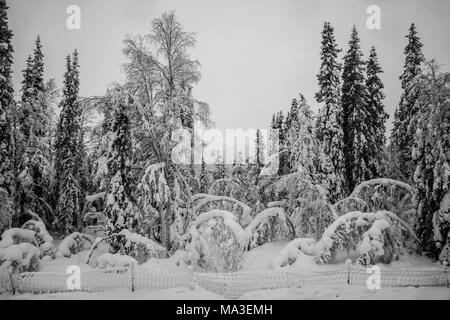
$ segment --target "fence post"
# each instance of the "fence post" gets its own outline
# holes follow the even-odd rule
[[[188,268],[188,270],[190,278],[190,289],[193,290],[195,289],[194,274],[194,269],[192,265],[189,265]]]
[[[135,263],[131,263],[130,267],[131,281],[131,291],[134,292],[135,290]]]
[[[446,278],[446,285],[448,289],[450,286],[450,282],[448,270],[448,262],[446,261],[443,262],[444,270],[444,274]]]
[[[347,284],[351,284],[351,271],[352,263],[351,259],[347,259],[345,262],[345,263],[347,267]]]
[[[15,295],[16,292],[14,282],[14,277],[12,272],[10,271],[9,270],[9,274],[11,286],[13,295]]]

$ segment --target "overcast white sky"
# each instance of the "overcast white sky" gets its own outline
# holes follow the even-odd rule
[[[210,104],[214,120],[219,128],[268,128],[272,114],[280,110],[288,111],[292,99],[300,92],[304,94],[316,112],[318,107],[313,98],[317,88],[316,75],[320,66],[319,54],[323,21],[330,21],[334,27],[338,43],[343,50],[340,57],[344,56],[352,24],[359,29],[363,52],[367,58],[369,46],[376,45],[381,65],[385,72],[382,76],[385,85],[386,109],[391,116],[388,126],[390,130],[394,110],[400,95],[400,84],[398,78],[402,71],[404,50],[409,24],[414,21],[424,44],[424,53],[427,58],[436,57],[448,72],[450,60],[449,34],[450,24],[450,0],[385,0],[302,1],[298,0],[167,0],[161,1],[141,0],[8,0],[10,25],[14,32],[14,84],[19,89],[26,58],[33,50],[35,36],[41,35],[45,57],[45,78],[55,78],[61,87],[65,64],[65,56],[76,47],[80,53],[81,75],[81,96],[102,95],[110,83],[123,80],[121,65],[124,61],[122,50],[125,34],[148,33],[151,20],[165,11],[175,10],[186,30],[197,33],[197,46],[191,55],[201,62],[202,79],[195,90],[196,97]],[[71,31],[66,28],[66,8],[73,3],[81,8],[82,19],[81,31]],[[381,8],[381,30],[368,30],[366,26],[367,7],[374,4]]]

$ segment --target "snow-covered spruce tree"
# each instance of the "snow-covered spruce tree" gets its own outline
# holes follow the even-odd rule
[[[22,91],[21,103],[19,110],[20,114],[18,116],[19,126],[19,130],[24,144],[27,141],[30,133],[30,127],[31,121],[27,121],[29,117],[32,112],[30,103],[33,102],[33,96],[35,99],[36,95],[33,85],[33,59],[31,55],[29,55],[26,61],[26,66],[22,73],[23,76],[21,92]],[[26,146],[22,146],[21,150],[19,151],[21,156],[25,147]]]
[[[106,191],[106,202],[104,212],[107,218],[107,235],[115,234],[124,229],[132,231],[137,227],[137,217],[138,213],[132,199],[132,195],[133,187],[131,179],[132,149],[132,145],[130,127],[130,121],[126,111],[132,103],[132,98],[120,88],[112,91],[113,116],[112,135],[110,148],[107,159],[108,175],[108,181]],[[117,242],[112,245],[118,245]]]
[[[208,173],[206,168],[206,164],[202,155],[201,171],[200,172],[200,192],[202,193],[206,193],[208,192],[209,180]]]
[[[11,40],[13,35],[11,30],[8,27],[7,11],[8,7],[5,0],[0,0],[0,188],[4,189],[10,196],[14,196],[15,186],[13,156],[14,150],[13,146],[12,127],[12,117],[11,113],[13,101],[13,94],[14,90],[12,84],[11,76],[12,54],[13,50]]]
[[[1,234],[12,226],[12,220],[14,211],[13,210],[13,204],[11,200],[11,198],[6,190],[2,188],[0,188],[0,234]]]
[[[279,113],[273,115],[271,125],[271,129],[273,130],[271,138],[271,143],[269,152],[270,156],[278,153],[279,160],[278,173],[280,175],[285,174],[289,172],[288,155],[286,148],[286,128],[284,119],[284,115],[282,111],[277,112]],[[278,134],[273,134],[276,132]]]
[[[344,149],[344,155],[346,170],[346,177],[348,189],[351,190],[358,184],[366,178],[368,171],[368,166],[365,160],[364,154],[366,150],[368,136],[371,135],[368,120],[370,116],[367,109],[367,90],[365,85],[364,72],[364,62],[362,58],[363,55],[360,49],[360,40],[355,26],[353,26],[349,43],[349,48],[344,58],[344,62],[342,78],[343,82],[342,87],[342,95],[341,100],[343,112]]]
[[[415,98],[413,107],[416,111],[410,125],[410,134],[415,136],[412,154],[412,159],[415,166],[414,179],[418,192],[417,198],[419,219],[416,229],[422,244],[423,251],[429,255],[436,258],[444,244],[447,230],[440,230],[441,227],[437,225],[437,221],[433,221],[433,214],[444,207],[443,203],[445,194],[449,192],[450,186],[450,92],[448,84],[450,80],[450,74],[440,72],[438,64],[433,60],[425,64],[426,68],[423,72],[415,77],[411,84],[410,92]],[[444,238],[439,235],[444,234]]]
[[[316,101],[323,104],[319,111],[316,124],[316,134],[323,151],[323,156],[318,158],[317,170],[317,174],[323,176],[322,180],[327,179],[327,188],[329,191],[329,199],[333,202],[343,197],[346,193],[345,167],[344,163],[343,146],[344,142],[343,138],[342,107],[340,101],[340,80],[341,64],[337,62],[337,55],[341,51],[337,46],[334,35],[334,29],[329,22],[325,22],[322,33],[321,52],[321,65],[320,70],[317,76],[319,86],[319,90],[315,95]]]
[[[222,155],[219,154],[216,159],[215,164],[215,169],[213,173],[213,176],[214,180],[223,179],[227,177],[226,167],[225,162],[225,160]]]
[[[367,180],[384,176],[385,171],[383,157],[385,151],[384,147],[386,142],[385,131],[385,123],[389,115],[384,110],[383,100],[385,96],[382,90],[384,86],[378,75],[383,72],[378,62],[378,59],[375,47],[371,46],[366,72],[367,73],[366,84],[368,94],[367,106],[369,114],[368,122],[370,134],[366,136],[367,142],[365,155],[367,164],[369,169],[365,178]]]
[[[31,217],[26,213],[30,210],[42,218],[51,217],[52,211],[48,201],[50,198],[50,188],[52,177],[51,153],[49,144],[50,124],[51,120],[48,106],[50,95],[44,82],[44,70],[42,46],[39,36],[36,40],[33,56],[28,58],[26,68],[23,72],[22,91],[22,96],[21,100],[18,104],[18,111],[19,132],[20,134],[16,140],[16,154],[18,166],[17,203],[18,204],[17,213],[20,225],[27,221]]]
[[[70,54],[66,59],[66,72],[64,76],[64,80],[63,97],[60,105],[61,110],[56,132],[55,145],[55,186],[56,210],[56,218],[53,222],[53,226],[61,233],[67,234],[74,230],[79,222],[82,208],[83,193],[80,187],[80,171],[78,159],[80,148],[79,144],[81,107],[78,101],[79,82],[78,57],[76,49],[71,59]]]
[[[257,174],[259,175],[261,168],[264,166],[265,162],[265,157],[264,159],[265,153],[265,146],[261,132],[259,129],[257,129],[255,143],[255,161],[257,168]]]
[[[286,136],[286,145],[289,152],[289,161],[291,168],[291,173],[301,170],[311,181],[315,173],[315,158],[318,145],[314,130],[314,125],[313,114],[303,95],[301,93],[298,100],[294,99],[288,116],[286,122],[287,129]]]
[[[408,128],[412,119],[417,111],[414,107],[417,96],[410,92],[411,88],[411,83],[415,77],[421,73],[421,66],[424,61],[422,50],[423,45],[420,40],[414,23],[412,23],[409,29],[408,37],[408,43],[404,50],[405,59],[404,70],[400,78],[403,92],[400,98],[399,105],[394,114],[394,118],[390,141],[390,151],[393,153],[390,171],[390,176],[394,179],[409,183],[413,182],[414,165],[412,164],[411,151],[414,139],[413,134]]]

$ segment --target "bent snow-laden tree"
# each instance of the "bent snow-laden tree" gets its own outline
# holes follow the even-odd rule
[[[211,185],[209,189],[210,194],[218,196],[225,196],[233,198],[247,204],[256,203],[258,199],[257,181],[258,177],[258,169],[257,165],[246,162],[247,163],[240,163],[233,165],[230,173],[231,177],[216,179]]]
[[[365,212],[369,211],[369,207],[365,201],[363,199],[354,197],[347,197],[333,204],[333,207],[337,215],[340,216],[348,212],[355,211],[360,211]]]
[[[231,212],[238,218],[238,222],[242,227],[246,227],[250,223],[251,219],[251,213],[252,209],[244,203],[233,198],[224,196],[204,195],[201,199],[197,200],[195,206],[193,207],[194,215],[194,219],[202,213],[215,209],[223,210]]]
[[[230,212],[216,209],[200,214],[194,222],[190,230],[190,234],[191,240],[186,249],[189,253],[191,263],[202,270],[210,272],[232,272],[237,271],[242,267],[243,257],[243,249],[242,240],[244,232],[240,225],[237,222],[237,218]]]
[[[364,265],[380,263],[388,263],[397,259],[404,249],[415,249],[418,240],[413,231],[405,222],[389,211],[367,212],[354,211],[347,213],[340,217],[326,229],[316,247],[317,253],[315,259],[318,264],[338,262],[338,259],[345,259],[349,257],[356,257],[359,264]]]
[[[256,215],[255,217],[244,230],[244,234],[242,242],[246,250],[250,250],[265,243],[273,241],[291,239],[294,237],[295,233],[292,222],[290,221],[283,208],[276,207],[272,207],[264,210]]]
[[[403,182],[395,180],[383,178],[384,179],[374,179],[363,182],[355,187],[350,197],[357,198],[364,200],[368,206],[368,211],[388,210],[398,215],[402,219],[406,221],[411,226],[415,226],[417,219],[417,215],[415,198],[417,191],[415,188]]]
[[[337,216],[333,208],[327,201],[327,192],[319,185],[313,183],[305,179],[301,171],[280,177],[263,187],[263,192],[268,195],[272,194],[274,198],[273,200],[278,201],[277,205],[284,208],[293,224],[296,237],[305,237],[319,239],[323,232],[334,220]]]

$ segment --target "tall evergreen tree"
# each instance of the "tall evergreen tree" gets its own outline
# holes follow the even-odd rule
[[[366,178],[368,170],[368,165],[365,160],[364,153],[366,150],[366,145],[370,132],[370,128],[368,124],[369,114],[367,108],[367,90],[365,85],[364,72],[365,68],[364,66],[363,55],[360,49],[360,40],[355,25],[351,32],[351,37],[349,43],[349,48],[344,58],[344,64],[342,78],[343,82],[342,89],[343,128],[344,138],[344,151],[347,185],[350,191],[358,184]]]
[[[113,102],[112,100],[114,118],[112,126],[113,135],[107,161],[108,172],[106,194],[106,202],[104,212],[107,218],[107,230],[108,234],[113,234],[119,232],[123,229],[128,229],[132,231],[137,227],[138,219],[137,212],[132,198],[133,184],[131,175],[132,153],[132,144],[130,126],[130,121],[127,110],[132,102],[131,97],[119,88],[112,93]]]
[[[289,156],[290,172],[303,171],[305,175],[312,180],[315,173],[315,163],[314,165],[315,149],[317,146],[317,141],[315,136],[313,114],[303,95],[299,94],[299,99],[293,99],[290,112],[286,120],[286,125],[287,129],[286,134],[286,145],[289,152]]]
[[[318,174],[323,176],[323,181],[328,187],[330,194],[330,201],[333,202],[345,195],[345,170],[343,150],[343,130],[342,107],[340,101],[340,79],[341,65],[337,61],[337,55],[341,51],[337,46],[334,35],[334,29],[329,22],[325,22],[322,33],[321,52],[321,65],[320,70],[317,76],[319,86],[319,90],[315,96],[317,102],[323,104],[319,111],[316,124],[316,133],[323,152],[323,157],[318,158]]]
[[[421,65],[424,61],[424,57],[422,51],[423,46],[417,33],[416,27],[413,22],[409,28],[408,39],[408,43],[404,50],[405,57],[404,70],[400,78],[403,91],[400,100],[399,105],[395,112],[393,126],[391,133],[390,143],[391,143],[390,149],[393,154],[393,167],[390,171],[393,178],[411,183],[413,179],[413,173],[414,167],[412,163],[411,152],[413,141],[413,134],[408,130],[411,120],[417,111],[413,108],[417,97],[411,90],[411,84],[413,80],[421,71]]]
[[[55,187],[57,203],[56,204],[56,211],[57,217],[54,222],[54,227],[63,233],[67,233],[75,229],[80,217],[82,205],[80,200],[82,199],[80,185],[79,168],[77,168],[78,163],[78,155],[80,150],[79,142],[81,109],[78,100],[79,82],[78,59],[76,50],[72,57],[68,56],[66,59],[66,72],[64,76],[64,80],[63,97],[60,105],[61,109],[59,121],[57,128],[55,142]]]
[[[206,168],[206,164],[202,155],[201,171],[200,172],[200,192],[203,193],[207,193],[208,191],[208,184],[209,186],[208,177],[208,173]]]
[[[7,192],[9,196],[13,196],[15,188],[13,154],[12,117],[11,113],[13,101],[13,89],[11,77],[12,72],[11,67],[13,61],[12,56],[13,50],[11,42],[13,34],[8,25],[7,11],[8,7],[5,0],[0,0],[0,187]]]
[[[289,172],[288,155],[287,150],[285,144],[285,140],[286,127],[284,119],[284,115],[282,111],[277,112],[279,113],[273,115],[271,126],[271,128],[273,131],[271,135],[271,144],[269,152],[270,156],[271,155],[278,153],[279,161],[278,174],[282,175]]]
[[[24,147],[25,149],[25,144],[29,137],[30,133],[30,129],[31,121],[29,121],[30,116],[32,111],[31,108],[31,104],[36,96],[33,85],[33,59],[31,55],[26,59],[26,67],[22,72],[23,76],[22,85],[22,94],[20,107],[19,109],[20,113],[18,116],[19,127],[19,131],[21,135],[22,144],[20,152],[20,156],[23,152]]]
[[[17,115],[19,126],[20,137],[17,139],[16,148],[18,184],[17,185],[17,208],[20,224],[31,217],[28,213],[29,209],[43,218],[50,217],[52,213],[48,201],[50,197],[50,193],[48,187],[51,182],[52,171],[50,162],[51,154],[49,147],[49,130],[50,116],[48,110],[46,98],[47,93],[44,81],[44,68],[43,59],[42,46],[39,36],[36,40],[33,55],[28,57],[26,67],[23,72],[22,91],[22,98],[19,104],[19,114]]]
[[[226,172],[225,160],[223,156],[219,154],[216,159],[215,167],[215,171],[213,172],[213,176],[214,180],[216,180],[226,178],[227,175]]]
[[[257,128],[255,143],[255,160],[257,167],[258,173],[264,165],[265,163],[264,153],[265,151],[265,147],[262,135],[260,130],[258,129]]]
[[[386,139],[385,134],[386,127],[385,122],[389,115],[384,110],[383,100],[385,96],[382,90],[384,86],[378,75],[383,72],[378,62],[378,59],[375,47],[372,45],[370,52],[369,59],[367,63],[367,70],[366,85],[368,92],[368,98],[367,105],[369,113],[369,117],[368,121],[370,133],[371,133],[367,138],[367,151],[365,152],[366,162],[369,168],[368,175],[364,178],[367,180],[379,177],[384,176],[385,172],[383,157],[384,157]]]

